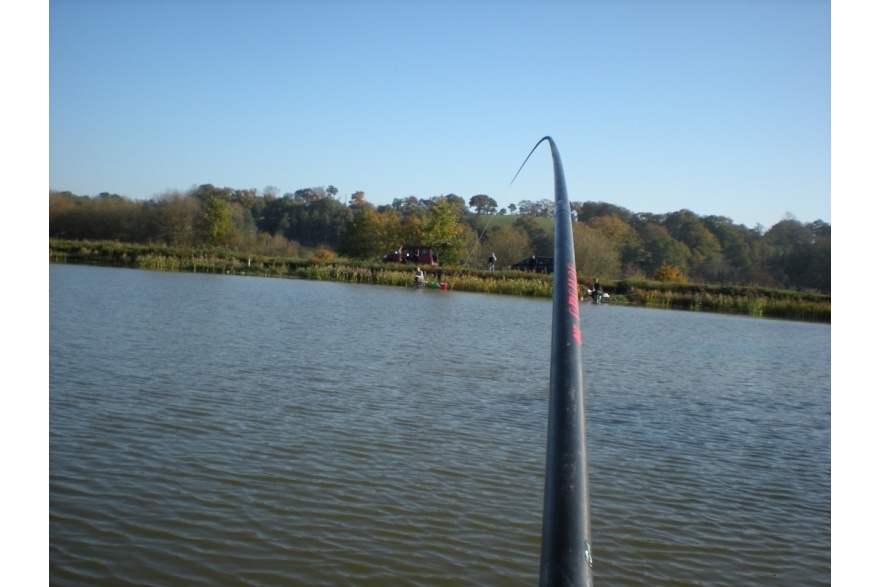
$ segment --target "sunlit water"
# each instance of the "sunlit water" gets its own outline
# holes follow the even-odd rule
[[[50,269],[50,576],[52,585],[537,585],[549,375],[550,301],[498,296],[317,282],[53,265]],[[596,585],[829,585],[830,576],[830,326],[824,325],[586,304],[582,305],[594,568]]]

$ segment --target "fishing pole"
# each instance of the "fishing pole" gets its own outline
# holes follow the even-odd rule
[[[545,472],[544,502],[539,583],[540,587],[573,586],[593,586],[585,412],[581,350],[582,344],[579,311],[579,295],[573,243],[572,218],[562,164],[555,142],[550,136],[544,136],[535,146],[518,171],[542,142],[547,141],[551,150],[554,172],[555,196],[555,223],[552,324],[551,335],[551,359],[547,446]]]

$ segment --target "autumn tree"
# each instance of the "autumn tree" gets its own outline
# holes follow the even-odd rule
[[[754,241],[758,237],[743,225],[735,226],[730,218],[722,216],[712,215],[702,217],[702,223],[715,237],[721,248],[723,256],[728,268],[725,272],[720,266],[714,277],[718,282],[737,282],[744,276],[752,262],[752,258],[750,241]]]
[[[71,221],[77,214],[77,210],[81,205],[77,196],[67,190],[63,192],[51,190],[49,194],[49,236],[63,238],[79,238],[71,228],[75,223]]]
[[[356,211],[368,204],[365,197],[365,193],[362,191],[358,191],[351,194],[348,205],[350,209]]]
[[[587,222],[587,226],[599,232],[616,252],[618,257],[618,262],[623,275],[632,275],[640,273],[640,264],[645,256],[639,236],[633,227],[616,215],[591,216]]]
[[[233,226],[233,232],[227,243],[243,250],[252,250],[256,244],[258,231],[253,217],[251,211],[255,206],[248,207],[237,201],[229,204],[230,215]]]
[[[264,254],[269,255],[289,257],[295,257],[301,254],[302,247],[295,241],[290,241],[281,234],[269,235],[268,233],[258,232],[256,237],[255,244],[256,250]]]
[[[159,232],[158,237],[167,244],[178,246],[192,246],[197,242],[199,225],[202,218],[202,211],[199,201],[194,197],[187,195],[175,190],[170,190],[161,195],[158,199],[156,209],[156,222]]]
[[[399,232],[400,241],[397,245],[415,245],[424,243],[423,230],[423,226],[425,222],[425,216],[413,214],[403,217],[399,222],[400,227]]]

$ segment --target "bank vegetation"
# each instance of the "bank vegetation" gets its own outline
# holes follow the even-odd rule
[[[294,255],[273,255],[245,253],[233,248],[217,246],[179,247],[162,244],[140,244],[103,241],[49,239],[49,260],[53,263],[85,264],[111,267],[251,276],[295,278],[404,287],[412,284],[413,266],[378,261],[341,257],[327,248],[301,249]],[[610,303],[683,310],[705,311],[831,323],[831,295],[814,292],[801,292],[753,286],[698,284],[631,278],[602,281],[603,289],[611,296]],[[552,296],[552,276],[508,270],[490,271],[461,264],[444,264],[427,270],[429,286],[439,289],[441,282],[448,290],[548,298]],[[590,277],[579,274],[579,281],[585,301]]]

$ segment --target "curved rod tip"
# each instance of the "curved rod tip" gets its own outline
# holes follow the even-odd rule
[[[547,141],[551,144],[551,149],[555,149],[555,143],[550,135],[546,135],[537,142],[526,158],[523,163],[520,167],[511,181],[509,185],[512,185],[516,178],[531,156],[532,154],[542,142]]]

